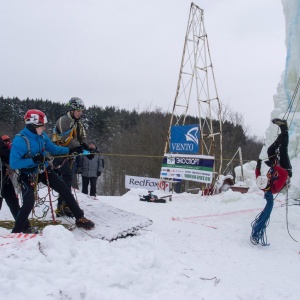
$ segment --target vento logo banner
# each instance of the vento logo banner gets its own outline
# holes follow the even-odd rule
[[[169,192],[169,183],[162,181],[159,179],[153,178],[149,178],[133,176],[125,175],[125,187],[126,189],[137,188],[141,188],[146,189],[149,191],[154,191],[159,189],[164,191]]]
[[[213,156],[198,155],[176,154],[165,154],[162,165],[160,176],[164,180],[177,180],[175,179],[187,180],[206,183],[211,183],[212,179],[214,160]]]
[[[199,148],[200,132],[199,125],[195,124],[197,125],[172,126],[171,129],[170,153],[199,153]]]

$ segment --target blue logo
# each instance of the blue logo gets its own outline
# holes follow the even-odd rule
[[[198,124],[194,125],[172,126],[171,128],[170,154],[171,153],[199,153],[200,130],[200,129]]]

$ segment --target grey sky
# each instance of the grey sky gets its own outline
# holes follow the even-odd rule
[[[34,98],[41,98],[64,103],[72,96],[81,97],[87,105],[109,106],[113,105],[128,109],[137,108],[161,107],[170,112],[173,105],[190,6],[191,1],[177,0],[117,0],[113,1],[105,0],[0,0],[1,17],[0,22],[0,95],[5,97]],[[285,25],[281,0],[199,0],[194,3],[204,9],[206,29],[208,36],[219,96],[222,101],[229,104],[231,108],[243,114],[252,134],[263,135],[270,121],[270,113],[273,107],[273,96],[284,68],[286,54],[285,43]]]

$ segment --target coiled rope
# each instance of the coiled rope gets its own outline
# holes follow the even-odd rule
[[[271,191],[267,191],[264,196],[265,200],[266,199],[267,203],[265,207],[262,212],[258,214],[253,222],[251,223],[252,229],[250,240],[252,244],[257,245],[259,244],[263,246],[269,246],[267,239],[266,229],[269,224],[270,218],[271,213],[273,208],[274,202],[277,196],[273,200],[273,195]]]

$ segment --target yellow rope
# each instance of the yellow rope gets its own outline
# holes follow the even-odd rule
[[[132,154],[113,153],[100,153],[96,152],[98,153],[90,153],[93,155],[100,154],[103,156],[123,157],[132,157],[149,158],[156,158],[163,159],[164,156],[162,155],[150,155]],[[56,156],[52,158],[74,157],[74,155],[72,154],[68,154],[64,155],[58,155],[60,156],[54,155]],[[87,154],[81,154],[81,153],[77,155],[85,156]],[[215,161],[221,160],[219,158],[215,158]],[[231,159],[222,158],[225,160],[230,161]],[[239,161],[239,159],[233,159],[233,161]],[[256,161],[256,159],[252,159],[255,161]],[[176,155],[175,153],[174,155]]]

